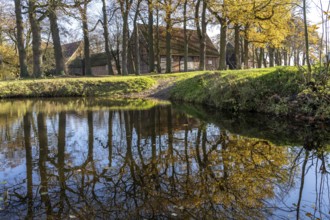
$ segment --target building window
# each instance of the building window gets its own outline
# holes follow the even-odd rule
[[[213,64],[213,61],[212,60],[208,60],[208,64],[211,65]]]
[[[191,56],[187,57],[187,70],[190,71],[195,70],[194,64],[194,60],[193,57],[189,57]],[[180,71],[184,71],[184,57],[181,57],[180,60]]]

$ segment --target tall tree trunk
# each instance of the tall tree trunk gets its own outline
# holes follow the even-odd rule
[[[159,29],[159,9],[157,6],[157,13],[156,20],[157,18],[156,27],[156,50],[157,66],[157,72],[160,73],[161,73],[162,69],[161,71],[161,66],[160,61],[161,63],[160,54],[160,45],[159,36],[160,38]]]
[[[167,11],[166,14],[166,73],[171,73],[172,71],[172,58],[171,41],[172,36],[171,32],[172,27],[171,12]]]
[[[90,56],[90,45],[89,36],[88,23],[87,12],[87,8],[88,2],[85,0],[84,3],[83,7],[80,7],[80,12],[82,20],[83,31],[84,41],[84,57],[85,75],[90,76],[92,75],[91,61]]]
[[[268,67],[267,66],[267,56],[265,56],[265,50],[266,49],[262,48],[262,59],[264,68]]]
[[[306,61],[306,53],[303,53],[302,62],[303,67],[304,66]]]
[[[288,66],[288,53],[286,49],[283,49],[283,54],[284,62],[284,66]]]
[[[269,67],[274,67],[274,51],[275,49],[274,48],[270,46],[268,49],[269,53]]]
[[[202,28],[202,38],[200,44],[201,42],[200,49],[200,58],[201,56],[200,65],[200,70],[206,70],[206,34],[207,36],[206,31],[207,24],[206,19],[206,9],[207,5],[206,1],[203,1],[202,18],[201,26]]]
[[[135,30],[136,30],[134,34],[135,35],[134,37],[135,45],[134,43],[135,47],[135,57],[134,55],[135,63],[135,73],[136,75],[140,75],[141,72],[140,67],[140,47],[139,42],[140,44],[139,37],[139,31],[137,23],[135,21]]]
[[[200,58],[199,65],[199,69],[201,70],[205,70],[206,68],[205,60],[206,54],[206,3],[207,2],[203,1],[202,10],[202,20],[200,23],[199,16],[200,16],[199,11],[201,0],[198,0],[197,4],[196,2],[195,15],[195,20],[198,34],[199,38],[200,50],[199,48],[200,55],[199,60]]]
[[[225,21],[224,21],[222,22],[221,23],[220,43],[220,53],[219,68],[220,70],[224,70],[227,69],[226,58],[226,54],[227,36],[227,25]]]
[[[154,19],[153,12],[154,8],[154,4],[153,0],[148,0],[148,46],[149,54],[148,52],[149,58],[149,72],[154,72],[155,70],[155,62],[154,43]]]
[[[257,50],[256,50],[254,45],[252,45],[252,57],[253,65],[252,63],[254,69],[256,67],[255,62],[256,64],[256,60]]]
[[[234,27],[234,32],[235,38],[234,36],[235,40],[233,41],[235,41],[234,45],[235,57],[235,67],[236,69],[240,69],[241,67],[240,50],[240,35],[239,37],[240,31],[240,26],[237,24],[235,24]]]
[[[275,65],[277,66],[281,66],[282,64],[282,59],[280,49],[276,49],[275,54]]]
[[[20,77],[23,78],[28,77],[29,75],[26,62],[26,53],[24,45],[24,30],[21,7],[21,0],[15,0],[15,12],[16,20],[17,40],[17,44],[19,56],[20,72]]]
[[[137,22],[137,20],[139,12],[139,8],[141,1],[142,0],[139,0],[136,7],[137,7],[136,12],[134,18],[134,31],[135,29],[134,36],[135,54],[134,56],[135,60],[135,73],[136,75],[140,75],[140,43],[139,34],[139,30]],[[150,42],[149,43],[150,45]],[[154,64],[154,61],[153,62]],[[154,69],[154,66],[153,67]]]
[[[259,53],[257,57],[258,61],[257,62],[257,67],[260,68],[261,68],[263,63],[264,57],[264,49],[263,48],[259,48]]]
[[[305,41],[306,53],[306,60],[308,69],[307,74],[307,82],[310,82],[312,75],[311,77],[312,71],[310,62],[309,47],[309,41],[308,30],[307,21],[307,17],[306,10],[307,12],[306,0],[303,0],[303,8],[304,26]]]
[[[115,63],[118,75],[122,75],[121,71],[120,58],[119,49],[119,45],[118,41],[119,41],[117,38],[117,44],[116,51],[112,50],[111,49],[111,53],[115,61]]]
[[[114,71],[112,65],[112,56],[111,54],[109,42],[110,42],[108,26],[108,18],[106,8],[106,0],[102,0],[102,4],[103,20],[103,26],[104,34],[103,32],[105,43],[105,50],[107,58],[108,74],[109,75],[114,75]]]
[[[41,48],[41,42],[40,25],[38,20],[36,16],[36,0],[29,0],[28,5],[28,11],[30,23],[32,34],[32,41],[33,61],[33,72],[34,76],[38,78],[42,76],[41,63],[42,63],[41,58],[42,53]]]
[[[206,49],[206,3],[207,2],[203,1],[202,12],[202,20],[200,24],[199,19],[199,12],[200,0],[199,0],[196,5],[195,16],[196,25],[200,43],[199,46],[199,70],[205,70]]]
[[[244,68],[247,69],[249,68],[249,42],[246,36],[244,39]]]
[[[48,16],[49,18],[51,31],[53,42],[54,53],[55,57],[56,69],[56,74],[59,75],[65,75],[65,64],[63,55],[62,50],[60,37],[58,25],[57,20],[56,10],[57,4],[56,6],[57,2],[55,0],[51,0],[48,12],[49,12]]]
[[[128,75],[127,63],[128,45],[128,14],[127,9],[124,13],[123,11],[123,33],[122,50],[122,74],[124,75]]]
[[[187,72],[188,70],[188,43],[187,26],[187,6],[188,0],[185,0],[184,3],[184,72]]]

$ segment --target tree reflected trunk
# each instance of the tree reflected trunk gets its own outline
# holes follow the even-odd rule
[[[175,190],[175,164],[174,157],[173,138],[173,131],[172,112],[172,108],[173,107],[169,106],[167,108],[167,115],[168,133],[168,159],[170,163],[171,167],[171,174],[170,178],[171,188],[174,192]]]
[[[58,173],[59,177],[60,193],[60,202],[58,214],[59,219],[61,217],[61,213],[63,213],[65,196],[66,184],[64,168],[65,166],[65,155],[66,135],[66,114],[65,112],[61,112],[59,113],[59,117],[58,146]]]
[[[107,144],[109,152],[108,158],[109,162],[109,167],[113,166],[112,165],[113,149],[113,112],[111,111],[109,111],[108,128],[108,144]]]
[[[48,183],[47,172],[47,168],[48,148],[48,140],[47,133],[46,118],[44,114],[45,113],[38,113],[37,120],[38,131],[39,145],[39,164],[40,174],[41,184],[39,192],[41,197],[42,201],[45,205],[47,216],[51,216],[52,212],[51,203],[48,193]]]
[[[93,119],[93,113],[92,111],[88,111],[87,115],[88,125],[88,154],[87,161],[89,162],[93,162],[93,150],[94,136]]]
[[[34,211],[33,206],[34,202],[33,201],[33,163],[31,141],[31,120],[30,120],[32,116],[31,113],[26,113],[23,118],[24,135],[24,139],[26,155],[26,174],[27,182],[26,180],[27,188],[27,205],[28,207],[26,219],[32,219]]]
[[[306,150],[304,161],[302,167],[301,182],[299,191],[299,195],[297,205],[297,214],[296,219],[298,220],[300,219],[299,215],[300,217],[300,209],[302,197],[304,187],[305,179],[306,166],[308,161],[309,156],[309,152],[310,151]]]
[[[124,112],[125,127],[126,135],[126,145],[127,143],[126,155],[125,159],[130,169],[131,175],[134,182],[135,183],[137,182],[136,175],[134,167],[134,162],[132,150],[132,129],[130,121],[131,119],[129,112]]]
[[[187,187],[190,179],[190,163],[189,159],[188,142],[188,136],[189,132],[188,127],[188,123],[185,128],[184,144],[185,148],[185,152],[186,168],[186,181]],[[187,188],[188,190],[188,187]]]

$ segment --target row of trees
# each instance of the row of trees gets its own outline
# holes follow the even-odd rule
[[[219,46],[219,69],[226,69],[226,45],[230,42],[234,46],[235,60],[235,68],[271,66],[278,65],[304,65],[308,55],[321,57],[325,46],[317,31],[317,26],[306,23],[306,31],[303,13],[307,6],[304,0],[192,0],[107,0],[14,0],[14,5],[7,1],[0,0],[0,9],[5,12],[1,13],[0,44],[13,45],[19,56],[20,77],[30,77],[29,70],[35,78],[43,75],[42,50],[43,38],[53,43],[56,74],[62,74],[66,72],[61,44],[73,28],[80,26],[79,35],[70,37],[83,38],[86,74],[91,74],[91,63],[90,59],[91,49],[90,37],[94,33],[99,36],[98,42],[103,42],[99,50],[106,51],[108,67],[108,74],[114,74],[112,63],[113,57],[118,61],[120,52],[119,73],[125,75],[129,73],[127,68],[130,58],[134,64],[134,73],[139,74],[140,57],[138,53],[139,49],[139,32],[133,30],[138,28],[139,22],[148,26],[147,42],[148,40],[149,68],[150,73],[160,68],[159,47],[159,26],[166,26],[166,72],[171,72],[172,55],[171,48],[172,26],[181,26],[184,30],[184,67],[186,71],[189,50],[187,28],[197,29],[200,47],[200,70],[205,70],[207,30],[219,28],[221,33],[215,39]],[[130,37],[135,41],[134,56],[129,56]],[[32,52],[32,68],[28,68],[27,54],[30,47]],[[306,44],[305,37],[307,32],[309,37]],[[98,14],[94,12],[101,8]],[[14,20],[12,14],[16,14]],[[311,45],[308,49],[306,45]]]

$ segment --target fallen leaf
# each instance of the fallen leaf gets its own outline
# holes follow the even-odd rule
[[[308,212],[307,214],[306,212],[306,216],[311,217],[312,217],[312,214]]]

